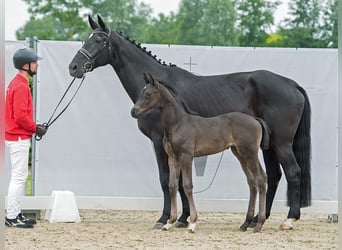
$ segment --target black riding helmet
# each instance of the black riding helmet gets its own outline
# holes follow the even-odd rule
[[[22,67],[26,64],[33,62],[37,62],[37,61],[42,59],[33,51],[29,49],[25,48],[17,50],[14,54],[13,56],[13,60],[14,66],[16,69],[22,69]]]

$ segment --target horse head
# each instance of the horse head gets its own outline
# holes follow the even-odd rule
[[[111,59],[111,52],[112,48],[110,43],[111,29],[107,27],[102,19],[98,14],[98,24],[89,16],[88,17],[89,24],[93,31],[89,38],[85,41],[82,47],[76,54],[69,65],[69,72],[71,76],[79,78],[83,77],[84,74],[91,71],[99,66],[103,66],[109,63]]]

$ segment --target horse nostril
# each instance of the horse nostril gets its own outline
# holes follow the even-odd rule
[[[69,65],[69,70],[73,72],[75,72],[78,68],[77,64],[75,63],[73,63]]]

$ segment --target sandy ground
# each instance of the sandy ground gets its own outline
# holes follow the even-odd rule
[[[277,228],[285,218],[286,214],[273,214],[266,222],[261,233],[254,233],[250,230],[241,233],[238,229],[246,216],[242,213],[200,212],[195,234],[187,233],[185,229],[174,228],[170,231],[161,231],[151,229],[161,212],[136,211],[80,210],[81,223],[50,223],[40,219],[34,229],[27,229],[5,228],[6,240],[5,245],[7,250],[14,249],[71,249],[147,249],[235,249],[289,249],[338,249],[338,223],[328,223],[327,214],[303,214],[301,220],[295,223],[295,228],[290,231],[281,231]]]

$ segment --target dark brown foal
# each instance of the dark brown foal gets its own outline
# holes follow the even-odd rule
[[[246,176],[250,191],[250,195],[248,209],[245,221],[240,227],[241,231],[246,231],[254,216],[257,191],[259,194],[259,203],[258,220],[254,232],[260,231],[266,219],[266,200],[267,178],[265,173],[261,166],[258,156],[258,150],[263,140],[266,148],[269,141],[268,129],[263,121],[242,113],[234,112],[210,118],[206,118],[186,113],[182,106],[169,91],[165,86],[151,76],[145,76],[145,80],[148,84],[144,87],[131,112],[132,116],[136,118],[143,113],[153,108],[158,108],[161,112],[161,116],[164,127],[164,135],[163,144],[168,156],[168,161],[170,169],[169,187],[171,199],[171,210],[168,222],[162,229],[169,230],[177,218],[177,193],[180,174],[182,172],[183,185],[185,193],[189,201],[190,211],[190,223],[187,231],[194,233],[197,219],[197,213],[193,197],[192,166],[193,157],[208,155],[220,152],[226,149],[230,148],[239,161]]]

